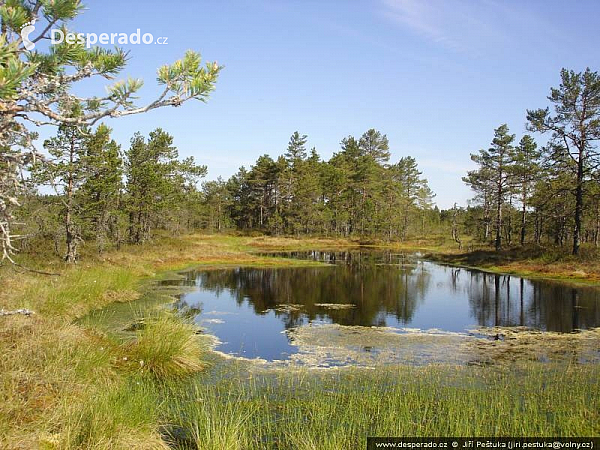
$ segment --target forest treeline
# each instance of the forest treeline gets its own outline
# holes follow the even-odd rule
[[[198,229],[215,232],[232,230],[255,231],[277,235],[369,236],[394,240],[406,239],[409,233],[422,234],[437,226],[439,211],[431,205],[433,196],[413,157],[404,157],[391,164],[388,137],[371,128],[358,138],[348,136],[341,141],[341,149],[325,162],[314,148],[307,150],[307,136],[294,131],[284,153],[276,159],[264,154],[248,169],[243,167],[229,179],[198,182],[207,174],[207,166],[197,165],[193,158],[180,160],[171,135],[161,129],[154,130],[147,138],[136,132],[126,150],[111,138],[109,128],[101,124],[95,131],[77,126],[61,125],[56,136],[45,141],[44,146],[52,158],[52,164],[40,163],[31,168],[31,190],[24,207],[20,209],[21,219],[30,228],[26,234],[54,242],[55,251],[71,263],[77,260],[79,246],[85,242],[94,242],[99,252],[122,243],[141,243],[151,238],[153,231],[161,229],[176,233]],[[51,188],[53,194],[41,194]]]
[[[582,243],[600,244],[600,158],[595,145],[600,136],[600,83],[598,74],[589,70],[581,73],[562,70],[560,87],[551,90],[550,101],[554,107],[527,111],[528,130],[547,140],[541,146],[531,133],[518,138],[503,124],[496,129],[490,147],[471,155],[477,167],[462,179],[476,193],[468,206],[441,211],[433,203],[434,195],[413,157],[406,156],[391,162],[389,140],[383,133],[371,128],[359,137],[343,137],[338,151],[325,161],[314,148],[307,147],[307,136],[294,131],[283,153],[276,158],[262,154],[250,168],[243,167],[227,180],[202,181],[208,169],[191,158],[180,160],[173,136],[158,128],[145,137],[136,132],[126,149],[112,139],[107,125],[92,128],[62,123],[56,135],[43,144],[51,160],[32,165],[29,192],[18,217],[27,227],[22,245],[26,247],[38,237],[54,244],[55,251],[71,263],[77,260],[79,245],[93,242],[99,252],[124,243],[143,243],[157,230],[179,233],[195,230],[256,232],[274,235],[310,235],[400,241],[419,236],[443,235],[454,240],[461,249],[465,235],[473,242],[494,245],[497,250],[512,245],[572,245],[572,252],[577,254]]]
[[[84,80],[112,80],[127,67],[127,53],[121,49],[88,48],[80,42],[61,42],[48,49],[27,50],[22,44],[19,32],[36,17],[45,17],[51,24],[71,22],[82,10],[80,0],[57,0],[53,3],[18,1],[10,2],[10,14],[0,14],[0,112],[0,262],[9,261],[21,250],[48,242],[69,262],[76,261],[81,243],[92,244],[100,251],[126,243],[140,243],[149,240],[157,229],[176,233],[200,229],[218,232],[233,230],[281,235],[318,235],[392,241],[439,234],[453,239],[460,248],[466,240],[497,248],[524,244],[569,246],[576,255],[583,243],[600,244],[600,76],[589,69],[582,72],[562,70],[559,86],[550,90],[548,107],[526,111],[528,134],[517,138],[504,124],[496,129],[491,146],[471,156],[477,167],[463,178],[476,194],[469,205],[442,211],[432,204],[433,195],[414,158],[406,156],[392,162],[387,136],[372,128],[360,136],[343,138],[339,149],[327,161],[307,145],[307,137],[296,131],[277,159],[263,154],[250,168],[242,168],[228,180],[201,181],[208,169],[191,158],[180,160],[173,136],[158,128],[147,136],[134,134],[129,145],[115,142],[103,121],[181,105],[192,100],[207,101],[215,87],[222,67],[215,62],[203,63],[199,53],[188,50],[178,61],[157,68],[158,97],[139,105],[136,96],[144,82],[136,77],[112,82],[101,95],[75,95]],[[58,132],[44,143],[45,151],[39,152],[37,129],[49,125]],[[49,39],[49,26],[32,37],[32,43]]]
[[[71,93],[71,88],[84,78],[111,78],[125,67],[127,56],[122,50],[87,49],[78,43],[60,43],[49,53],[26,53],[12,37],[0,50],[0,59],[7,61],[5,79],[12,82],[0,84],[0,242],[3,262],[22,250],[49,243],[68,263],[77,261],[82,243],[101,251],[128,243],[144,243],[160,229],[173,234],[196,230],[253,232],[275,235],[346,237],[366,241],[401,241],[417,237],[438,236],[454,240],[460,249],[464,242],[502,247],[525,244],[567,246],[577,255],[583,243],[600,245],[600,156],[597,145],[600,138],[600,78],[597,72],[561,70],[560,86],[550,90],[548,107],[526,111],[528,133],[517,138],[504,124],[496,128],[490,147],[471,155],[476,167],[463,178],[476,194],[467,206],[441,210],[433,203],[434,195],[412,156],[392,160],[387,136],[376,129],[342,139],[338,150],[327,160],[307,144],[307,136],[295,131],[279,156],[262,155],[248,168],[243,167],[229,179],[203,180],[209,169],[192,158],[180,159],[174,137],[159,127],[146,136],[136,133],[128,145],[116,142],[102,120],[172,106],[195,99],[206,100],[214,89],[221,67],[213,61],[202,65],[199,53],[188,51],[180,60],[157,69],[157,82],[164,90],[157,99],[139,107],[133,101],[142,81],[131,79],[108,86],[108,96],[82,98]],[[35,128],[44,123],[56,126],[56,134],[44,142],[44,152],[37,152]],[[34,12],[22,3],[17,13],[5,26],[17,31]],[[76,16],[76,0],[61,0],[69,8],[56,12],[62,21]],[[75,72],[65,78],[66,67]]]

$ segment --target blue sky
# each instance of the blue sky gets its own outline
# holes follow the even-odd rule
[[[276,156],[284,152],[290,135],[296,130],[308,135],[310,144],[326,159],[339,149],[339,140],[348,135],[358,135],[373,127],[389,136],[393,163],[403,156],[414,156],[436,194],[439,207],[449,208],[455,201],[464,205],[471,194],[460,178],[471,166],[469,154],[489,145],[494,128],[505,122],[518,137],[525,132],[525,110],[545,106],[550,87],[558,85],[560,68],[599,70],[600,1],[426,1],[422,0],[324,1],[121,1],[86,1],[87,9],[71,26],[80,32],[145,32],[168,37],[168,45],[129,45],[131,60],[122,76],[142,77],[145,81],[140,103],[151,100],[158,91],[155,81],[156,67],[179,58],[187,48],[200,51],[204,59],[224,65],[217,87],[208,104],[195,102],[138,116],[109,121],[116,139],[125,147],[136,130],[145,134],[159,126],[173,135],[182,156],[192,156],[209,167],[209,178],[230,177],[242,165],[250,166],[261,153]],[[102,87],[92,93],[103,95]]]

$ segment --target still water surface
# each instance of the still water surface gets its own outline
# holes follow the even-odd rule
[[[322,267],[284,268],[245,268],[183,272],[183,280],[167,280],[162,283],[194,287],[181,295],[176,307],[195,317],[196,322],[220,340],[217,350],[233,355],[270,360],[285,359],[298,351],[286,330],[314,324],[336,324],[348,326],[432,329],[463,333],[478,327],[509,326],[524,326],[544,331],[568,332],[600,326],[600,289],[591,287],[575,287],[551,281],[529,280],[513,276],[488,274],[479,271],[442,265],[413,256],[377,251],[319,252],[314,251],[276,255],[323,261],[330,264]]]

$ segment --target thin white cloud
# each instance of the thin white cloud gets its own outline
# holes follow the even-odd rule
[[[433,43],[456,52],[477,55],[488,53],[495,47],[511,45],[520,46],[517,34],[524,33],[536,41],[555,33],[545,20],[541,19],[539,12],[526,8],[523,4],[490,0],[483,1],[455,0],[450,1],[432,0],[381,0],[380,13],[390,21]]]
[[[384,0],[384,4],[385,8],[383,14],[393,21],[407,27],[413,31],[424,36],[433,41],[439,43],[452,47],[457,47],[458,43],[449,35],[444,25],[444,15],[442,9],[435,3],[416,0]]]

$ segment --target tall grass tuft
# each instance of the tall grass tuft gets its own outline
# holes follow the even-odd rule
[[[178,430],[179,433],[173,431],[169,432],[171,444],[176,448],[187,448],[209,450],[243,450],[252,448],[255,437],[249,422],[250,418],[255,414],[253,402],[245,401],[243,394],[239,392],[232,394],[215,390],[211,387],[196,385],[181,396],[177,401],[171,401],[172,412],[176,412],[171,423],[172,430]]]
[[[180,318],[164,312],[157,316],[147,319],[143,327],[137,334],[135,339],[124,346],[125,355],[122,359],[122,363],[128,368],[150,373],[159,379],[180,378],[202,370],[207,365],[202,361],[202,357],[206,350],[205,346],[197,334],[197,329],[193,324],[185,322]]]

